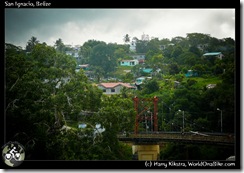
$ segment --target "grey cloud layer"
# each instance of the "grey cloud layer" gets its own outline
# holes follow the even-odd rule
[[[95,39],[107,42],[118,42],[122,43],[124,34],[128,34],[132,37],[140,37],[143,33],[148,34],[151,36],[162,38],[170,38],[178,36],[186,36],[186,33],[199,32],[205,33],[217,38],[234,37],[235,25],[234,14],[234,10],[226,9],[221,10],[217,9],[212,9],[210,10],[204,9],[125,9],[5,9],[5,41],[25,45],[28,40],[31,36],[35,36],[42,42],[46,42],[49,44],[53,44],[53,42],[59,38],[68,43],[82,44],[89,39]]]

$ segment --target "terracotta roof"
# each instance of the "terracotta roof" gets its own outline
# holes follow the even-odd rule
[[[124,87],[130,88],[134,88],[136,87],[132,86],[128,83],[116,82],[118,83],[102,83],[98,84],[106,88],[113,88],[119,85],[126,86]]]

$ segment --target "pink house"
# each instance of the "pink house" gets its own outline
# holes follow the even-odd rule
[[[131,89],[136,89],[136,87],[131,85],[128,83],[116,82],[118,83],[101,83],[97,85],[99,89],[103,90],[103,93],[106,94],[110,95],[111,94],[120,94],[121,89],[124,87]]]

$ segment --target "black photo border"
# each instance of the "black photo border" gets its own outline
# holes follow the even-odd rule
[[[240,137],[242,131],[241,128],[241,117],[242,113],[241,108],[241,82],[241,59],[242,55],[240,49],[242,44],[240,39],[242,34],[240,25],[242,20],[240,15],[242,7],[239,1],[218,1],[202,0],[170,1],[164,1],[159,4],[159,1],[139,2],[141,3],[134,2],[134,4],[130,1],[114,2],[112,3],[108,1],[107,2],[101,1],[79,1],[75,0],[63,1],[46,0],[47,3],[51,3],[51,6],[40,8],[49,8],[47,9],[56,8],[201,8],[222,8],[235,9],[236,14],[235,18],[236,24],[235,28],[236,28],[235,38],[236,46],[236,122],[236,161],[234,161],[235,165],[234,167],[194,167],[194,169],[241,169],[241,144]],[[147,167],[147,163],[144,161],[66,161],[44,160],[25,160],[20,166],[13,168],[9,167],[3,163],[2,159],[0,163],[0,168],[5,169],[20,169],[24,170],[31,169],[75,169],[80,169],[99,170],[97,169],[109,170],[113,169],[114,170],[143,170],[158,169],[162,169],[162,167]],[[9,141],[5,141],[5,119],[2,115],[2,126],[3,135],[1,139],[1,146],[2,146]],[[5,1],[1,2],[3,8],[2,12],[3,16],[3,22],[5,21],[4,16],[4,8],[18,8],[16,7],[5,7],[4,3]],[[186,168],[174,166],[166,169],[193,169],[189,167]],[[2,58],[2,69],[4,75],[4,59]],[[3,44],[2,55],[4,58],[4,44]],[[187,161],[180,161],[174,161],[188,164]],[[18,0],[18,2],[29,2],[24,0]],[[221,161],[221,163],[230,163],[227,161]],[[4,104],[3,104],[3,115],[5,109]],[[12,0],[8,0],[8,2],[16,2]],[[158,161],[161,162],[170,162],[168,161]],[[129,3],[130,7],[126,7]],[[211,163],[215,161],[207,161]],[[3,38],[3,43],[6,42]],[[4,84],[2,88],[4,91]],[[37,2],[35,1],[28,1],[31,2]],[[32,8],[31,6],[26,8]],[[4,94],[2,98],[4,98]]]

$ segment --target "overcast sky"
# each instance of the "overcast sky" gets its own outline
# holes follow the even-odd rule
[[[5,42],[14,44],[25,48],[27,42],[33,35],[41,42],[45,42],[49,45],[53,46],[55,41],[60,38],[63,40],[64,44],[81,45],[85,42],[92,39],[106,42],[107,43],[114,43],[123,44],[123,38],[127,33],[131,38],[136,37],[140,40],[142,33],[147,34],[151,37],[156,37],[160,39],[166,38],[170,39],[177,36],[186,37],[186,33],[203,33],[220,39],[230,37],[235,39],[235,9],[78,9],[24,9],[9,9],[5,9]]]

